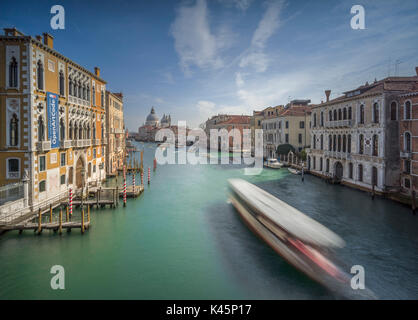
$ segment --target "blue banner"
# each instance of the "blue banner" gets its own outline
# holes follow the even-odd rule
[[[58,99],[58,95],[53,93],[47,92],[47,102],[48,124],[48,139],[50,140],[51,144],[51,148],[57,148],[60,146],[59,135],[59,124]]]

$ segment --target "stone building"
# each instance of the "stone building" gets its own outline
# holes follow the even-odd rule
[[[278,158],[277,149],[280,144],[291,144],[295,150],[299,152],[309,146],[310,142],[310,131],[307,124],[310,120],[311,107],[310,100],[293,100],[288,104],[277,114],[273,114],[269,117],[265,117],[262,121],[263,136],[263,156],[266,158]]]
[[[397,190],[399,186],[400,163],[399,132],[399,118],[394,116],[394,107],[399,95],[411,91],[418,79],[415,75],[410,77],[389,77],[379,81],[375,81],[346,92],[340,97],[330,100],[330,90],[326,91],[326,102],[321,103],[312,110],[311,121],[312,125],[311,134],[312,139],[310,151],[308,155],[308,167],[311,172],[320,176],[332,177],[336,180],[363,190],[371,190],[373,185],[376,191],[383,192]]]
[[[418,84],[416,84],[408,93],[400,94],[397,101],[391,101],[391,117],[394,118],[399,119],[399,126],[400,132],[399,136],[400,152],[400,170],[401,174],[400,179],[401,192],[409,196],[410,196],[413,190],[418,195],[418,113]],[[418,77],[418,68],[417,66],[416,71]]]
[[[0,185],[19,184],[24,176],[25,190],[23,198],[0,208],[0,216],[10,213],[18,215],[29,208],[33,210],[68,194],[68,188],[78,189],[89,183],[96,183],[105,177],[104,162],[106,139],[104,98],[106,83],[100,76],[99,67],[93,73],[55,50],[53,46],[53,37],[46,33],[35,38],[25,35],[14,28],[8,28],[0,38],[0,81],[0,119],[1,123],[0,144]]]
[[[106,90],[106,125],[108,129],[107,132],[107,145],[108,147],[106,155],[106,174],[112,176],[117,174],[118,170],[123,167],[125,151],[125,138],[124,121],[123,98],[122,93],[112,93]]]

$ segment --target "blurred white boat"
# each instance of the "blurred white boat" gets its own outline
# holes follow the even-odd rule
[[[373,299],[377,297],[368,289],[360,290],[353,290],[350,285],[351,276],[346,268],[336,263],[332,250],[343,247],[345,243],[338,235],[293,207],[254,185],[241,179],[229,179],[231,194],[229,199],[247,225],[289,263],[314,280],[343,296],[356,299],[363,298]]]

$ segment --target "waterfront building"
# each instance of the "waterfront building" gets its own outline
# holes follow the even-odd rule
[[[284,144],[290,144],[295,150],[299,152],[308,147],[310,143],[310,131],[307,123],[310,121],[310,116],[312,105],[309,105],[310,100],[292,100],[277,114],[268,115],[262,120],[263,138],[263,154],[265,158],[278,158],[277,150],[278,146]]]
[[[411,197],[412,191],[418,192],[418,111],[418,84],[416,84],[409,92],[398,95],[398,101],[391,101],[391,117],[399,119],[399,128],[400,132],[399,136],[400,152],[400,182],[401,192]],[[418,68],[417,66],[416,71],[418,77]]]
[[[219,114],[208,119],[205,124],[205,132],[207,136],[207,146],[210,147],[210,130],[214,129],[218,130],[225,129],[229,132],[234,129],[238,130],[240,134],[241,144],[241,149],[243,146],[243,137],[244,129],[250,129],[250,124],[251,116],[241,115],[235,115]],[[234,144],[232,135],[230,136],[226,145],[221,145],[221,141],[219,141],[218,146],[218,150],[228,150],[232,151],[233,145]],[[250,139],[250,135],[248,138]]]
[[[108,145],[106,156],[106,174],[112,176],[117,174],[118,169],[122,168],[124,163],[125,147],[124,113],[123,106],[123,97],[122,93],[112,93],[106,90],[106,127],[108,128],[107,133],[107,147]]]
[[[395,191],[399,189],[400,179],[399,119],[394,109],[398,105],[397,101],[400,94],[411,92],[418,80],[417,76],[410,77],[388,77],[382,80],[366,84],[346,92],[341,96],[331,100],[329,99],[331,91],[326,89],[326,101],[318,105],[312,110],[311,121],[312,125],[311,132],[312,139],[310,151],[308,155],[308,168],[312,173],[324,177],[331,177],[345,184],[364,190],[374,189],[379,192]],[[409,120],[401,123],[408,123]]]
[[[35,210],[39,207],[66,196],[69,188],[78,189],[87,184],[97,182],[105,177],[104,165],[106,140],[105,135],[105,95],[106,83],[100,76],[99,67],[93,73],[57,51],[53,47],[53,37],[47,33],[35,38],[25,35],[14,28],[8,28],[0,38],[0,81],[1,132],[0,137],[0,185],[15,186],[24,193],[18,195],[16,201],[11,201],[0,207],[0,216],[22,213],[23,210]],[[1,199],[3,204],[9,199]]]

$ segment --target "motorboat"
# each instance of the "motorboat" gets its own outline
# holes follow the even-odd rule
[[[349,274],[349,269],[337,262],[334,251],[344,246],[345,242],[336,234],[324,226],[283,201],[254,185],[241,179],[229,179],[230,194],[229,199],[249,228],[260,237],[290,264],[314,280],[343,297],[358,299],[376,299],[375,295],[368,288],[357,290],[352,289],[350,283],[353,275]]]
[[[279,169],[284,165],[281,163],[276,159],[270,158],[269,160],[268,158],[264,165],[266,167],[273,169]]]
[[[300,175],[301,173],[301,171],[294,168],[289,167],[288,170],[289,172],[296,175]]]

